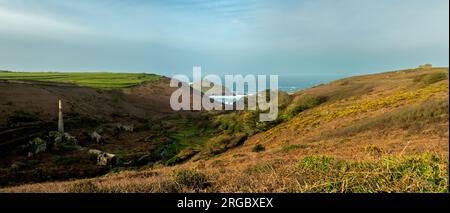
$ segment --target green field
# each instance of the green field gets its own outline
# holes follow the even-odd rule
[[[33,81],[53,82],[64,83],[70,83],[78,85],[83,86],[108,89],[109,88],[124,88],[134,86],[146,81],[156,80],[160,78],[160,76],[154,74],[134,73],[118,73],[96,72],[86,72],[82,73],[70,72],[0,72],[0,80],[10,80]]]

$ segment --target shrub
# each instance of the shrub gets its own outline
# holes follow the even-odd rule
[[[273,171],[275,171],[276,168],[274,163],[268,162],[265,163],[253,165],[248,166],[244,171],[246,174],[250,175],[261,174],[265,174],[269,173]]]
[[[233,148],[239,146],[243,144],[247,138],[247,135],[244,133],[236,133],[236,134],[232,136],[229,142],[226,147],[227,147],[227,149]]]
[[[27,168],[27,164],[23,162],[19,161],[17,161],[13,163],[10,166],[10,170],[13,171],[17,171],[21,170],[25,168]]]
[[[365,148],[368,153],[372,155],[377,156],[381,155],[385,152],[384,151],[382,148],[375,145],[369,145]]]
[[[349,80],[343,80],[339,82],[339,85],[344,86],[349,84],[350,83]]]
[[[100,188],[91,181],[87,180],[83,180],[74,183],[69,186],[69,192],[74,193],[95,193],[100,192]]]
[[[301,170],[307,171],[311,171],[323,173],[327,173],[334,166],[335,166],[336,161],[334,158],[326,156],[309,156],[304,158],[299,162],[298,167]]]
[[[295,97],[293,101],[287,107],[285,111],[282,116],[283,119],[287,120],[301,112],[310,109],[319,105],[323,103],[327,100],[326,98],[321,96],[317,97],[309,95],[301,95],[303,96],[299,96]]]
[[[173,157],[165,162],[166,165],[168,166],[172,166],[183,161],[180,157],[176,156]]]
[[[22,145],[18,148],[18,153],[23,154],[28,154],[30,157],[30,154],[33,155],[37,154],[41,152],[45,152],[47,149],[47,142],[38,137],[30,141],[26,144]]]
[[[62,150],[67,151],[78,151],[82,149],[83,148],[79,145],[68,144],[64,144],[62,145],[61,146]]]
[[[32,112],[24,111],[18,110],[20,111],[14,111],[14,114],[7,119],[7,125],[9,126],[13,125],[17,123],[26,122],[31,122],[38,121],[40,120],[37,113],[36,112]]]
[[[182,191],[179,185],[173,181],[168,180],[164,180],[156,184],[156,192],[174,193],[179,193]]]
[[[248,136],[244,133],[237,133],[233,135],[223,134],[210,139],[207,146],[206,150],[208,154],[216,155],[220,154],[228,150],[228,149],[236,147],[243,144]]]
[[[265,147],[263,145],[259,144],[258,144],[254,146],[252,150],[254,152],[260,152],[265,151]]]
[[[180,185],[187,187],[196,191],[203,189],[204,189],[211,186],[211,183],[207,175],[196,170],[191,168],[192,169],[179,169],[174,171],[172,175],[175,182],[179,184]]]
[[[178,154],[167,161],[166,160],[166,165],[167,165],[171,166],[182,162],[187,160],[192,157],[198,153],[199,152],[195,150],[191,147],[187,147],[179,152]]]

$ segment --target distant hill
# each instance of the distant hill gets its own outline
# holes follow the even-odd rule
[[[191,122],[200,117],[199,113],[173,111],[170,106],[170,96],[176,89],[169,86],[170,79],[154,75],[142,74],[78,73],[0,73],[0,152],[2,156],[0,160],[0,186],[32,181],[33,182],[52,179],[56,180],[79,177],[89,177],[103,174],[110,169],[97,167],[95,160],[91,161],[87,152],[82,150],[88,148],[99,149],[119,154],[123,163],[137,161],[142,156],[171,139],[161,135],[161,129],[174,131],[184,127],[183,117],[188,115]],[[32,158],[28,158],[26,153],[20,152],[21,147],[38,137],[47,140],[50,132],[57,129],[58,107],[58,100],[62,100],[66,131],[75,137],[80,143],[76,146],[71,148],[72,151],[56,150],[46,152]],[[94,144],[88,135],[94,132],[101,135],[103,144]],[[65,165],[52,160],[54,158],[70,159],[71,164]],[[132,132],[123,131],[123,126],[132,130]],[[11,172],[18,165],[22,165],[16,168],[19,172]],[[45,170],[46,176],[38,175]],[[158,139],[144,139],[148,137]]]

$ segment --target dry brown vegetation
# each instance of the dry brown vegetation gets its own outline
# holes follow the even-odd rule
[[[4,192],[39,192],[116,193],[187,192],[448,192],[448,180],[447,176],[448,162],[436,156],[426,154],[422,155],[401,157],[390,155],[385,155],[376,160],[351,162],[326,156],[311,156],[296,160],[279,159],[261,163],[251,164],[245,167],[226,167],[218,162],[216,168],[206,168],[198,164],[185,165],[174,168],[160,168],[149,171],[131,172],[123,172],[99,178],[74,181],[27,185],[23,186],[3,189]]]

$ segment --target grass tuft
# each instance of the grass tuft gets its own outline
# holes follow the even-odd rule
[[[205,189],[211,186],[211,183],[207,175],[195,169],[190,168],[192,169],[181,169],[175,170],[172,174],[172,176],[175,182],[180,185],[194,190],[197,191],[204,189]]]

